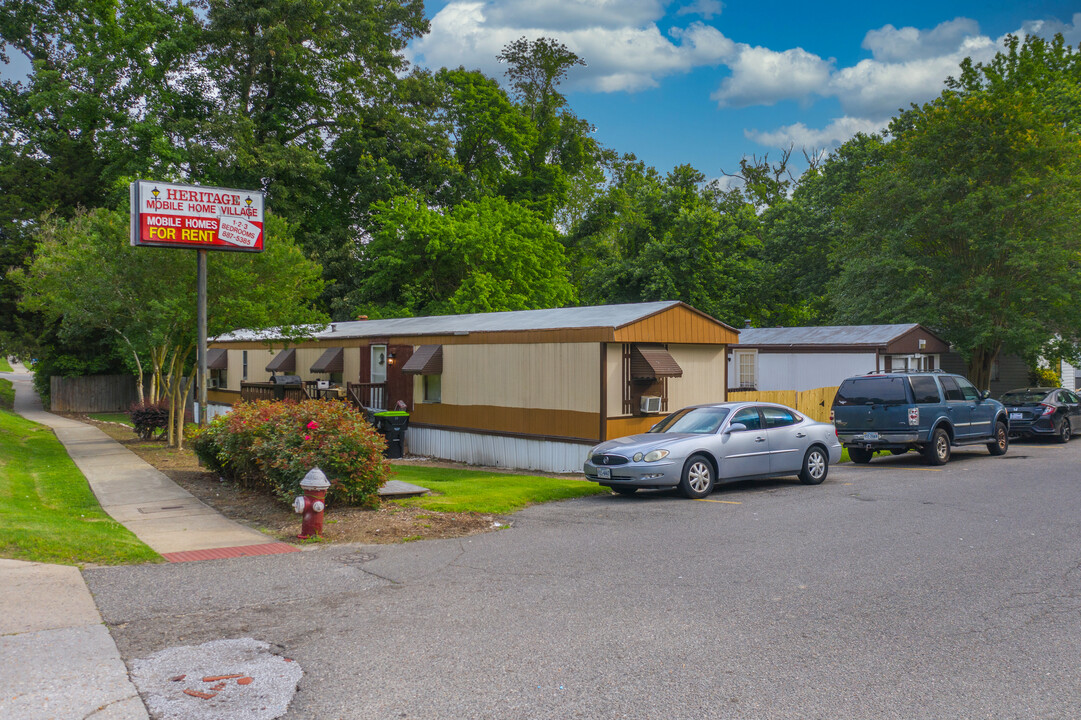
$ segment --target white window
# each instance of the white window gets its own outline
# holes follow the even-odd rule
[[[737,366],[737,381],[740,388],[752,389],[756,388],[756,354],[752,352],[736,352]]]

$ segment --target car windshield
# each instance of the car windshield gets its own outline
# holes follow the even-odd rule
[[[704,434],[715,433],[729,413],[729,407],[701,407],[699,408],[687,408],[669,416],[649,430],[650,433],[687,433]]]
[[[906,388],[906,383],[904,377],[867,377],[865,378],[854,378],[844,381],[837,392],[836,403],[841,405],[904,404],[908,403]]]
[[[1006,393],[1002,398],[1002,403],[1015,405],[1022,404],[1033,404],[1042,402],[1050,393],[1043,390],[1036,391],[1020,390]]]

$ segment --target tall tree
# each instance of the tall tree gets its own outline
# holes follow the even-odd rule
[[[981,388],[988,388],[992,364],[1002,350],[1032,358],[1054,337],[1081,338],[1081,231],[1076,221],[1081,207],[1081,137],[1069,126],[1056,102],[1047,102],[1049,85],[1022,79],[1051,76],[1025,64],[995,61],[985,68],[968,67],[964,87],[946,91],[939,99],[901,114],[889,127],[893,140],[885,147],[883,163],[866,171],[860,186],[843,211],[850,232],[834,253],[842,271],[831,295],[840,314],[852,321],[918,321],[937,329],[967,357],[969,375]],[[1081,56],[1058,45],[1061,61],[1075,68]],[[1018,52],[1030,62],[1043,62],[1049,56],[1035,52]],[[1030,39],[1025,45],[1047,47],[1041,39]],[[1009,83],[997,73],[1004,68]]]
[[[527,209],[500,198],[486,197],[444,210],[428,207],[421,198],[400,197],[378,206],[375,231],[362,259],[366,267],[366,278],[351,299],[354,306],[380,314],[431,315],[533,309],[564,306],[575,302],[574,291],[566,276],[564,252],[553,228]]]

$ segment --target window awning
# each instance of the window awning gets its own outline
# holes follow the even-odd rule
[[[421,345],[412,355],[402,367],[402,372],[407,373],[425,375],[441,375],[443,370],[443,351],[441,345]]]
[[[639,378],[681,377],[684,372],[664,347],[634,344],[631,349],[630,362],[631,378]]]
[[[215,348],[207,350],[207,366],[208,370],[226,370],[228,367],[228,350],[221,348]]]
[[[310,372],[315,373],[340,373],[344,372],[344,349],[340,347],[327,349],[310,368]]]
[[[265,369],[269,372],[277,372],[296,373],[296,350],[291,348],[277,353],[268,364]]]

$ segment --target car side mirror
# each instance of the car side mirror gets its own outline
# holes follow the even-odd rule
[[[980,392],[979,396],[981,400],[985,400],[991,397],[991,394],[989,390],[985,390]]]
[[[748,429],[746,425],[742,423],[731,423],[728,427],[724,433],[727,434],[734,432],[740,432],[745,431]]]

